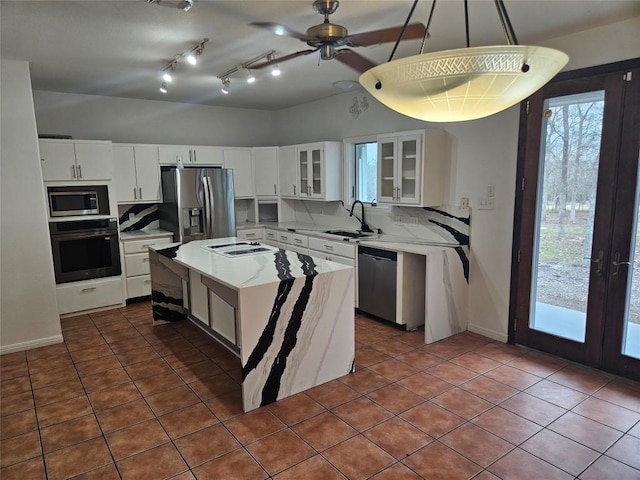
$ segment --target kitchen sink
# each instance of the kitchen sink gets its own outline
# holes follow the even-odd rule
[[[323,232],[325,233],[334,235],[339,236],[351,238],[358,238],[367,237],[372,235],[371,233],[367,233],[354,231],[336,230],[330,230]]]

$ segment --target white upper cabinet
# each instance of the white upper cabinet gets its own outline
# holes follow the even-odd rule
[[[113,176],[112,146],[110,141],[97,141],[39,140],[41,163],[44,181],[74,181],[111,180]]]
[[[446,132],[438,130],[427,130],[418,132],[410,132],[378,136],[378,202],[383,203],[422,206],[434,206],[446,203],[444,196],[445,189],[449,181],[447,165]]]
[[[295,146],[288,146],[286,147],[279,147],[278,158],[278,164],[280,196],[287,198],[296,198],[298,190],[297,183],[298,174],[297,173],[297,150]]]
[[[267,198],[271,197],[275,198],[278,194],[278,147],[257,147],[252,149],[254,166],[255,194],[257,198]]]
[[[250,148],[226,148],[224,151],[224,167],[233,170],[234,184],[234,194],[235,198],[254,198],[253,173],[253,169],[252,152]]]
[[[280,148],[280,159],[279,164],[281,197],[330,201],[341,200],[342,143],[338,142],[318,142],[320,143],[306,144]]]
[[[158,149],[158,156],[160,165],[177,165],[181,162],[185,166],[193,165],[214,166],[222,166],[224,162],[223,151],[223,147],[215,147],[201,146],[197,147],[185,146],[160,146]]]
[[[126,145],[116,144],[112,146],[115,166],[114,179],[114,188],[117,202],[123,203],[138,202],[161,202],[160,174],[158,160],[158,147],[148,145]]]

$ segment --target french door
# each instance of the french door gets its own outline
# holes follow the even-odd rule
[[[524,112],[521,124],[514,233],[514,260],[512,274],[510,320],[512,328],[511,340],[579,362],[640,380],[640,190],[638,178],[640,131],[640,62],[633,61],[617,67],[608,67],[609,72],[583,75],[575,72],[549,84],[529,99],[528,113]]]

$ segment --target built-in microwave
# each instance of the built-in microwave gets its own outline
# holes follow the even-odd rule
[[[47,187],[50,215],[52,217],[74,216],[85,215],[109,215],[109,210],[108,189],[106,185],[98,185],[94,186],[76,186],[54,187]]]

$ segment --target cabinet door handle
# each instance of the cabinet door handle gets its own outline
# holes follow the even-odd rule
[[[72,165],[71,168],[72,174],[72,178],[77,178],[76,176],[76,172],[75,165]]]
[[[189,163],[192,163],[192,152],[193,151],[189,150]]]
[[[81,179],[82,177],[81,166],[79,163],[77,167],[78,174],[78,178]]]
[[[143,188],[139,187],[139,199],[142,199],[142,189]]]
[[[293,194],[296,195],[296,185],[293,185]]]
[[[197,163],[197,153],[195,149],[193,151],[193,162],[196,163]]]
[[[86,293],[91,292],[96,290],[96,287],[86,287],[88,288],[83,288],[81,291],[81,293]]]
[[[278,185],[274,184],[274,195],[277,194],[277,186]]]
[[[134,199],[137,199],[137,191],[135,186],[133,189],[134,197]]]

